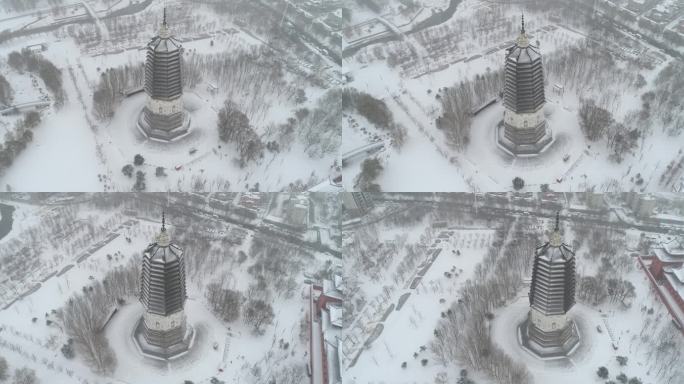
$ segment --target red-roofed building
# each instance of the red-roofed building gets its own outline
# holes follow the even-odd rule
[[[651,259],[651,263],[649,269],[652,275],[657,279],[662,279],[664,270],[666,268],[681,268],[684,264],[684,246],[682,246],[683,239],[674,238],[664,241],[660,246],[652,248],[649,257]]]
[[[663,284],[669,293],[673,302],[675,302],[670,305],[674,304],[679,307],[677,311],[676,307],[671,309],[679,312],[680,318],[680,327],[684,327],[684,267],[679,267],[681,268],[673,269],[667,268],[664,272],[664,277]]]
[[[309,315],[308,319],[310,340],[310,354],[309,371],[312,384],[341,384],[341,366],[338,353],[342,327],[343,307],[343,297],[344,281],[340,275],[335,275],[333,280],[324,280],[322,284],[311,284],[309,290]]]
[[[662,242],[659,246],[652,248],[648,256],[643,257],[639,257],[639,261],[652,283],[659,297],[672,316],[674,321],[684,333],[684,239],[680,238],[669,238]]]

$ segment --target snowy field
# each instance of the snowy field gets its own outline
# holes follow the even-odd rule
[[[349,250],[345,255],[350,281],[350,292],[356,292],[348,299],[357,304],[345,334],[343,365],[346,369],[346,383],[422,383],[432,381],[425,379],[460,369],[458,365],[444,365],[434,360],[429,345],[436,323],[457,294],[462,283],[471,278],[475,267],[488,250],[495,237],[495,231],[486,227],[464,226],[455,222],[444,228],[433,228],[431,222],[438,215],[430,215],[409,225],[402,225],[395,216],[415,215],[423,217],[418,211],[399,209],[386,204],[379,204],[373,209],[386,219],[376,218],[365,224],[342,231],[346,239],[344,248]],[[360,276],[352,272],[362,267],[368,251],[377,253],[377,264]],[[425,365],[420,361],[427,359]]]
[[[351,383],[417,383],[424,382],[426,377],[433,377],[441,372],[454,371],[457,367],[443,365],[429,358],[429,353],[422,349],[427,348],[437,321],[443,311],[447,310],[451,299],[456,296],[461,283],[471,277],[475,266],[487,250],[493,235],[493,230],[472,228],[473,229],[451,229],[438,232],[439,242],[433,243],[427,256],[439,250],[439,253],[433,262],[429,256],[425,263],[419,265],[414,279],[388,296],[382,297],[384,321],[367,321],[375,326],[382,323],[382,332],[365,348],[356,361],[347,371],[347,380]],[[388,282],[380,281],[372,286],[368,284],[362,288],[367,293]],[[428,357],[427,365],[421,366],[420,360]],[[454,272],[454,277],[446,277],[444,272]],[[354,327],[362,326],[363,321],[355,321]],[[408,362],[406,370],[400,366],[403,362]],[[456,250],[461,253],[457,257]]]

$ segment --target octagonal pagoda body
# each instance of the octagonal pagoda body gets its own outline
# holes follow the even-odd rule
[[[523,19],[520,37],[516,39],[515,44],[507,50],[504,73],[504,117],[503,124],[497,131],[497,140],[499,145],[513,155],[536,155],[545,149],[552,141],[552,134],[547,125],[543,109],[545,104],[544,85],[544,77],[541,54],[538,46],[530,43],[526,32]]]

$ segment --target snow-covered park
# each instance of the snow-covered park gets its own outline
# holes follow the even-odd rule
[[[350,314],[345,325],[342,362],[348,383],[543,383],[551,381],[560,383],[593,382],[601,378],[633,383],[675,383],[682,373],[674,361],[680,361],[684,337],[640,262],[661,244],[681,237],[684,229],[684,215],[681,196],[657,195],[657,212],[668,212],[677,217],[675,227],[659,222],[655,211],[649,220],[619,218],[611,212],[620,209],[624,216],[636,217],[623,195],[601,195],[593,200],[582,194],[506,195],[438,194],[372,193],[373,208],[343,225],[343,246],[349,293],[347,310]],[[535,248],[549,240],[556,211],[560,212],[562,238],[575,252],[577,270],[576,303],[568,313],[579,329],[580,343],[567,357],[542,359],[523,347],[518,328],[526,319],[530,310],[529,292]]]
[[[522,191],[558,190],[563,191],[668,191],[681,189],[682,133],[682,111],[669,88],[671,74],[681,72],[682,47],[668,41],[652,40],[647,30],[616,17],[612,19],[598,11],[590,18],[586,13],[587,2],[512,3],[475,0],[456,0],[437,8],[430,2],[417,1],[418,7],[406,8],[388,1],[380,12],[351,8],[353,24],[346,29],[352,40],[373,21],[381,20],[381,25],[390,23],[391,16],[411,14],[420,21],[423,9],[442,14],[429,23],[406,27],[365,43],[357,49],[349,49],[343,58],[349,89],[360,94],[350,96],[349,107],[344,110],[342,153],[344,183],[347,190],[409,191],[509,191],[514,189],[512,178],[519,177],[525,181]],[[546,104],[543,111],[555,141],[536,157],[512,156],[497,146],[496,129],[503,118],[502,82],[506,51],[520,34],[521,15],[525,13],[525,30],[531,42],[539,46],[544,66]],[[607,111],[606,131],[597,137],[587,133],[594,120],[582,117],[587,104]],[[374,143],[384,143],[380,148],[367,146]]]
[[[139,383],[187,380],[197,383],[260,383],[274,380],[292,384],[304,382],[309,352],[306,325],[309,285],[315,276],[325,276],[338,257],[334,239],[339,237],[334,226],[337,210],[335,202],[323,194],[299,196],[310,201],[309,227],[327,228],[332,234],[315,242],[306,240],[306,230],[297,233],[264,225],[261,220],[280,197],[276,194],[187,195],[111,194],[6,194],[2,196],[3,228],[12,206],[10,229],[0,240],[0,355],[10,368],[5,372],[13,379],[16,370],[29,369],[40,383]],[[189,351],[179,357],[165,361],[142,355],[133,338],[133,331],[144,310],[137,293],[142,264],[141,254],[159,233],[161,210],[166,210],[166,226],[172,242],[184,249],[187,294],[185,313],[194,335]],[[95,323],[96,334],[92,336],[71,327],[82,318]],[[250,305],[255,302],[265,303],[255,312]],[[103,309],[89,313],[90,306]],[[87,344],[93,339],[94,350]]]
[[[338,113],[339,93],[334,89],[341,76],[335,60],[336,51],[323,49],[334,44],[336,33],[328,24],[337,20],[335,9],[316,7],[316,13],[302,13],[310,4],[301,4],[282,15],[280,11],[287,2],[257,2],[225,7],[215,3],[150,0],[95,1],[75,2],[38,0],[0,3],[0,82],[3,97],[0,101],[3,159],[0,175],[3,190],[34,191],[186,191],[307,190],[336,176],[336,159],[341,136]],[[135,123],[147,100],[143,88],[147,44],[159,31],[165,6],[170,33],[183,44],[183,104],[190,117],[190,133],[172,142],[157,142],[143,135]],[[242,143],[225,139],[219,132],[219,116],[227,102],[247,118],[248,127],[257,138],[248,151]],[[309,17],[327,28],[310,33],[308,41],[293,35]],[[123,172],[125,166],[136,166],[132,172]],[[275,20],[281,22],[271,29],[266,27]],[[144,161],[133,161],[138,154]]]

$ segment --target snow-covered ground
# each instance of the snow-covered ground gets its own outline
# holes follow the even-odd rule
[[[84,7],[65,8],[68,13],[78,8],[85,13],[87,8],[101,15],[124,6],[143,6],[116,18],[97,18],[95,24],[66,24],[55,29],[16,37],[0,43],[0,74],[4,75],[15,92],[13,105],[52,97],[37,76],[15,71],[7,63],[8,54],[36,44],[44,44],[45,49],[39,53],[61,70],[65,101],[61,108],[50,107],[41,111],[42,121],[33,131],[33,139],[9,167],[0,174],[0,183],[8,189],[20,191],[130,191],[135,181],[122,174],[121,167],[132,163],[134,155],[141,154],[147,161],[140,169],[146,174],[146,191],[209,191],[257,189],[271,191],[310,188],[328,179],[331,167],[337,158],[337,151],[329,148],[321,155],[309,155],[312,151],[302,127],[295,125],[294,140],[281,144],[279,152],[265,150],[264,157],[241,167],[237,162],[238,152],[234,144],[219,142],[216,115],[226,99],[231,99],[245,112],[256,132],[264,142],[280,141],[279,128],[301,108],[312,110],[335,82],[337,68],[309,62],[310,58],[283,52],[254,31],[263,26],[238,25],[205,5],[153,0],[139,3],[92,1]],[[111,120],[98,120],[93,111],[93,95],[105,70],[126,65],[135,67],[144,64],[146,43],[153,37],[160,22],[161,8],[169,5],[170,26],[187,31],[187,35],[176,35],[183,43],[187,60],[203,60],[216,55],[227,54],[236,57],[261,50],[272,58],[243,64],[245,78],[235,79],[238,89],[232,83],[222,84],[210,73],[205,74],[195,87],[185,89],[184,101],[192,119],[190,135],[172,143],[149,142],[136,128],[137,117],[145,102],[145,96],[137,95],[124,99]],[[30,16],[14,17],[21,13],[0,9],[0,30],[20,31],[37,25],[20,23],[26,18],[40,17],[40,13],[27,12]],[[270,65],[279,67],[283,77],[277,87],[263,78]],[[0,116],[0,129],[10,130],[19,116]],[[299,89],[305,92],[306,100],[293,102],[293,93]],[[155,177],[156,167],[165,167],[166,176]],[[49,26],[54,21],[50,17],[41,19],[39,24]],[[259,68],[259,72],[248,73],[250,68]],[[218,90],[210,90],[209,85],[218,86]]]
[[[335,258],[306,244],[291,240],[292,236],[264,235],[256,221],[235,214],[224,222],[228,204],[241,204],[239,197],[210,197],[206,195],[175,195],[151,197],[89,195],[85,194],[43,196],[14,194],[9,198],[1,198],[2,203],[15,207],[13,228],[0,242],[0,255],[7,263],[0,270],[0,355],[6,359],[11,370],[25,366],[35,370],[42,383],[70,384],[75,382],[135,384],[180,379],[206,384],[213,376],[227,383],[256,383],[281,375],[284,369],[304,375],[308,354],[308,343],[301,330],[308,304],[304,279],[323,269]],[[193,346],[188,354],[167,363],[141,356],[130,337],[143,309],[136,297],[126,297],[103,331],[116,357],[116,367],[110,376],[95,373],[78,348],[74,359],[66,359],[59,349],[68,339],[54,310],[61,310],[72,296],[86,291],[89,286],[101,281],[114,268],[129,265],[155,237],[160,225],[154,214],[165,202],[171,207],[167,214],[167,227],[173,241],[185,248],[188,296],[185,307],[188,323],[196,332]],[[271,324],[262,324],[263,334],[254,334],[252,326],[240,320],[226,322],[212,312],[206,295],[208,283],[219,282],[225,287],[245,294],[257,284],[250,266],[262,257],[254,244],[257,238],[262,247],[275,247],[291,256],[280,263],[302,266],[296,270],[287,270],[293,275],[279,277],[288,284],[275,292],[269,281],[264,288],[273,296],[267,301],[273,306],[274,318]],[[311,201],[318,213],[310,224],[329,228],[337,213],[329,199],[314,196]],[[74,225],[56,226],[60,216],[73,216]],[[27,244],[38,253],[7,253]],[[203,202],[210,203],[217,198],[223,199],[225,206],[213,205],[221,209],[208,209]],[[18,261],[23,256],[28,262],[20,271],[8,270]],[[110,206],[104,201],[124,199],[123,205]],[[273,261],[284,256],[269,256]],[[334,241],[328,238],[322,244]]]
[[[388,146],[380,153],[357,157],[347,162],[343,171],[345,188],[352,191],[364,157],[378,157],[384,169],[376,180],[383,191],[509,191],[513,189],[512,179],[517,176],[524,178],[527,191],[539,191],[540,184],[548,184],[553,190],[574,191],[617,191],[624,190],[659,191],[665,188],[658,181],[670,162],[681,157],[681,135],[672,137],[665,134],[660,122],[644,129],[646,137],[639,141],[637,150],[618,164],[609,158],[610,150],[604,141],[590,142],[583,136],[578,120],[579,98],[599,98],[608,91],[617,95],[610,108],[617,121],[625,120],[626,114],[641,108],[641,95],[654,87],[653,82],[658,73],[676,58],[642,40],[630,39],[629,53],[623,42],[605,41],[562,21],[552,12],[533,12],[523,6],[494,4],[477,0],[466,0],[459,4],[454,16],[446,22],[417,33],[406,35],[395,41],[372,44],[345,58],[345,68],[352,80],[348,85],[385,102],[397,123],[407,128],[406,144],[399,148]],[[451,147],[446,136],[435,125],[435,120],[443,113],[437,90],[503,68],[505,50],[518,35],[520,12],[525,10],[526,30],[535,43],[539,41],[543,57],[548,58],[588,39],[602,45],[597,49],[610,51],[619,56],[614,65],[622,69],[637,57],[652,61],[653,69],[638,69],[647,84],[638,90],[619,81],[608,81],[606,85],[590,84],[574,89],[558,78],[548,82],[545,92],[547,101],[545,113],[556,140],[552,146],[536,158],[514,158],[496,146],[495,129],[504,116],[501,99],[472,118],[467,149],[459,151]],[[343,124],[343,153],[374,141],[383,131],[353,115],[361,124]],[[562,93],[553,89],[556,80],[566,87]],[[634,184],[638,174],[645,183]],[[361,132],[361,126],[374,135]]]
[[[651,288],[651,284],[642,270],[634,270],[624,277],[636,286],[636,297],[629,308],[625,309],[617,306],[607,305],[598,309],[579,303],[571,310],[570,315],[575,321],[579,329],[581,341],[578,347],[568,359],[546,361],[540,360],[521,348],[518,340],[517,327],[525,318],[529,310],[529,303],[526,292],[521,292],[519,298],[496,312],[492,327],[492,334],[497,344],[516,360],[524,364],[532,373],[536,382],[544,382],[553,381],[561,384],[592,381],[596,379],[596,372],[599,366],[607,367],[612,377],[622,372],[629,377],[638,377],[645,383],[660,383],[663,378],[655,375],[655,363],[651,358],[651,337],[642,338],[644,327],[648,327],[647,332],[655,337],[664,328],[670,325],[667,311]],[[621,367],[616,360],[616,356],[627,356],[629,364]],[[645,308],[654,308],[654,313],[648,314]]]
[[[390,297],[383,297],[384,308],[390,313],[385,313],[384,321],[368,321],[375,327],[382,323],[382,331],[360,354],[358,358],[347,370],[346,376],[350,382],[362,383],[369,382],[403,383],[424,382],[426,377],[434,377],[441,372],[454,371],[457,367],[443,365],[432,359],[429,352],[420,350],[428,345],[441,314],[445,311],[456,296],[462,283],[471,277],[474,269],[486,252],[492,239],[493,230],[472,228],[474,229],[448,229],[440,233],[439,243],[435,243],[426,256],[431,256],[439,249],[437,257],[431,262],[427,261],[419,266],[414,279],[404,286],[393,291]],[[372,284],[365,284],[362,289],[367,292],[390,283],[386,281],[379,281]],[[426,366],[421,366],[420,360],[427,357],[429,361]],[[446,277],[445,272],[455,273],[455,277]],[[407,368],[402,368],[402,362],[407,362]],[[424,274],[420,277],[420,271],[425,268]],[[461,254],[456,256],[456,250]]]
[[[537,198],[513,199],[499,195],[499,200],[509,200],[505,205],[485,203],[473,209],[472,199],[454,194],[421,195],[384,193],[368,195],[375,197],[375,207],[367,214],[347,223],[343,234],[352,315],[346,325],[343,363],[346,370],[346,383],[432,383],[436,380],[456,381],[462,368],[468,368],[468,377],[478,383],[495,383],[492,378],[457,361],[442,362],[430,346],[435,340],[436,329],[445,312],[463,298],[462,283],[474,279],[487,279],[487,273],[504,273],[483,262],[495,247],[503,241],[503,247],[494,260],[511,256],[522,239],[533,236],[544,240],[552,220],[542,207],[530,208],[528,204]],[[581,339],[579,347],[566,359],[542,360],[530,354],[520,345],[517,327],[529,313],[529,269],[510,299],[496,307],[487,323],[492,343],[503,350],[514,362],[525,365],[533,383],[557,383],[594,382],[599,367],[606,366],[612,379],[622,373],[628,378],[638,377],[644,383],[665,383],[670,374],[654,356],[663,335],[676,338],[674,345],[682,345],[682,334],[672,326],[670,314],[661,302],[636,258],[645,238],[658,238],[669,231],[666,226],[653,228],[657,233],[637,229],[637,225],[619,220],[603,208],[589,208],[583,194],[564,193],[559,201],[574,213],[561,215],[564,243],[576,245],[577,271],[579,276],[618,277],[634,285],[634,296],[626,301],[627,305],[606,300],[595,306],[579,300],[569,313],[579,328]],[[681,197],[658,194],[659,206],[674,218],[682,218]],[[591,240],[580,234],[579,230],[606,233],[606,240],[612,245],[609,251],[596,252]],[[606,261],[616,266],[607,276],[601,274]],[[617,194],[602,201],[618,204]],[[619,364],[617,356],[627,357],[626,365]],[[369,264],[368,270],[359,276],[358,269]],[[415,254],[416,266],[406,262]],[[500,230],[507,232],[502,240],[496,233]],[[466,326],[470,320],[462,319],[456,323]],[[501,223],[514,223],[507,228]],[[682,233],[682,226],[673,231]],[[633,216],[631,209],[625,215]]]

